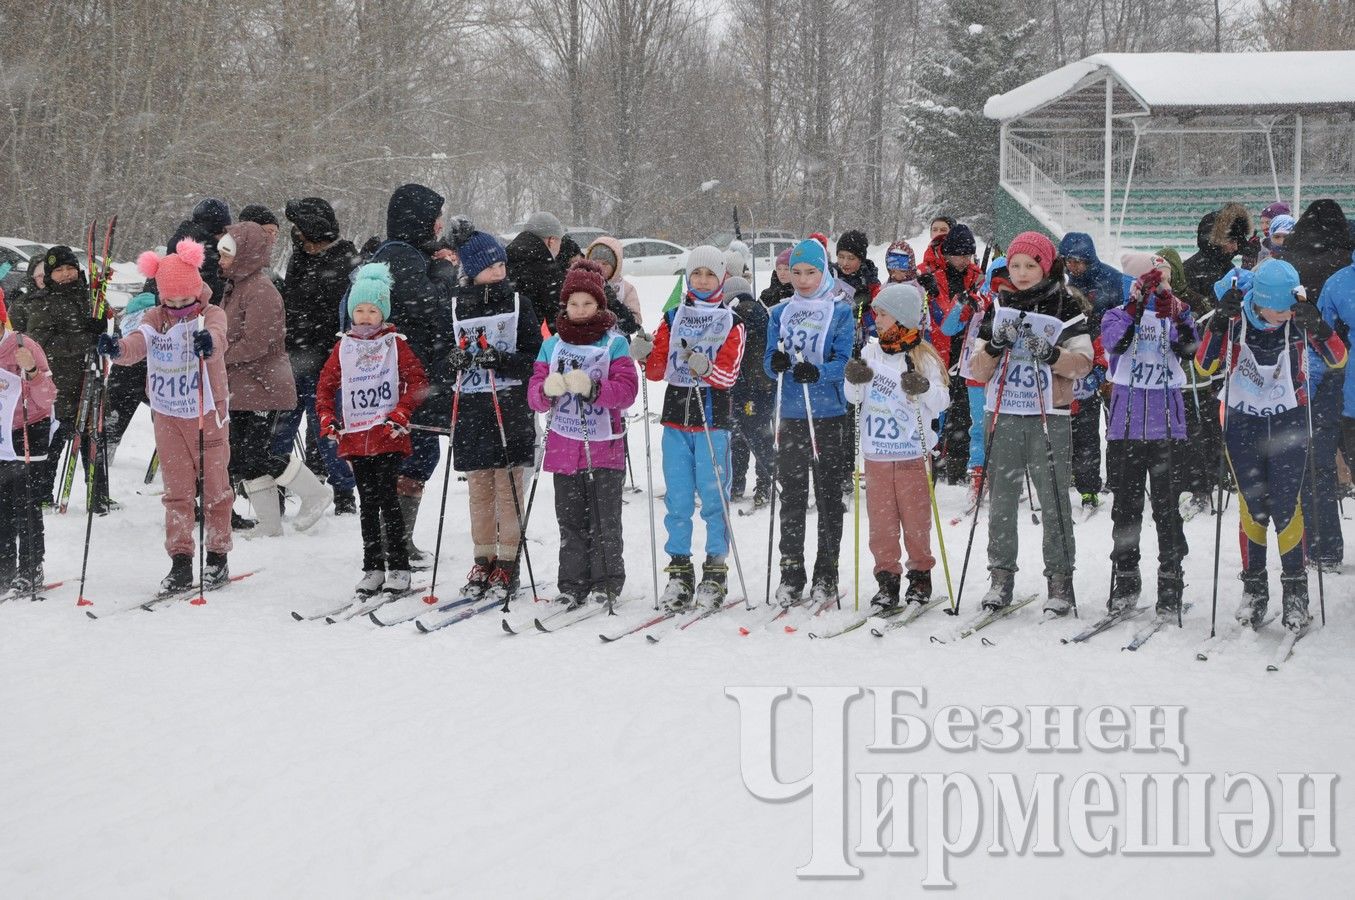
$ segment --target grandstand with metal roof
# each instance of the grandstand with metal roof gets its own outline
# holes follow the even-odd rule
[[[1289,201],[1296,217],[1311,200],[1332,196],[1349,212],[1355,205],[1355,51],[1196,54],[1178,53],[1109,53],[1094,55],[1051,72],[987,101],[984,114],[1001,124],[1000,179],[997,198],[996,239],[1003,245],[1020,231],[1035,227],[1057,238],[1069,231],[1087,231],[1096,239],[1101,257],[1112,261],[1120,251],[1177,247],[1185,256],[1195,251],[1196,226],[1201,216],[1233,200],[1256,212],[1275,200]]]

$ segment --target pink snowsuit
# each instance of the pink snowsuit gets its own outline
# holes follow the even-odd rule
[[[227,325],[225,312],[217,306],[206,306],[203,313],[205,326],[213,341],[213,352],[205,361],[215,408],[203,417],[204,437],[204,492],[206,549],[210,552],[227,553],[233,548],[230,519],[233,497],[228,471],[230,453],[227,403],[228,389],[226,369]],[[194,531],[198,450],[197,419],[181,418],[152,413],[155,439],[165,491],[162,500],[165,510],[166,550],[169,555],[193,555],[195,550]],[[133,365],[147,356],[146,337],[137,330],[119,341],[121,351],[114,364]],[[162,334],[179,322],[158,305],[145,313],[141,323]]]

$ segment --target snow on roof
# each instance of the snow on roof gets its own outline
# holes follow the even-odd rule
[[[986,118],[1006,121],[1024,116],[1104,77],[1107,70],[1151,112],[1161,108],[1202,107],[1252,108],[1265,107],[1355,105],[1355,51],[1250,53],[1106,53],[1093,55],[1048,73],[1003,94],[990,97],[983,108]]]

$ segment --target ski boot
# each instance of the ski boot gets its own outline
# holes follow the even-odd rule
[[[1072,578],[1071,574],[1054,574],[1047,577],[1047,597],[1044,607],[1044,613],[1048,616],[1061,617],[1067,615],[1075,606],[1075,601]]]
[[[411,572],[407,569],[402,570],[390,570],[386,575],[382,588],[385,592],[394,593],[404,593],[409,591],[412,579]]]
[[[506,602],[517,591],[519,584],[517,565],[513,560],[496,560],[493,569],[489,574],[488,581],[482,596],[485,601]]]
[[[1171,571],[1159,570],[1157,582],[1157,599],[1155,607],[1156,615],[1165,619],[1177,619],[1181,610],[1184,585],[1182,574],[1179,569]]]
[[[883,611],[893,609],[899,606],[900,598],[901,576],[896,573],[882,571],[875,574],[879,589],[870,601],[870,605],[878,608]]]
[[[1179,509],[1183,522],[1189,521],[1195,517],[1209,511],[1211,507],[1210,499],[1208,495],[1202,492],[1198,492],[1183,497],[1180,503]]]
[[[1080,497],[1084,517],[1088,517],[1098,510],[1099,506],[1099,495],[1095,492],[1081,492]]]
[[[1282,595],[1282,622],[1289,631],[1302,632],[1311,623],[1312,617],[1308,610],[1308,579],[1306,573],[1297,575],[1286,575],[1281,577]]]
[[[906,577],[909,584],[904,596],[905,603],[925,603],[930,600],[933,591],[930,571],[916,570],[908,570]]]
[[[160,585],[160,593],[167,595],[190,590],[193,586],[193,557],[188,554],[177,554],[171,557],[172,563],[170,572],[162,581]]]
[[[601,588],[595,588],[589,591],[582,604],[596,604],[604,606],[615,603],[617,596]]]
[[[555,603],[563,604],[567,610],[577,609],[585,603],[586,597],[578,592],[562,591],[553,598],[552,602]]]
[[[775,592],[775,600],[781,607],[785,608],[797,605],[803,600],[804,589],[806,580],[802,562],[797,559],[782,559],[781,564],[781,581]]]
[[[39,600],[45,599],[41,594],[45,582],[42,568],[38,567],[32,572],[16,572],[9,583],[12,599],[27,598]],[[3,586],[0,586],[0,594],[4,593]]]
[[[1137,606],[1142,590],[1142,580],[1137,567],[1130,568],[1116,565],[1113,575],[1113,586],[1107,604],[1107,613],[1116,614],[1127,612]]]
[[[671,557],[669,565],[664,569],[670,577],[660,598],[661,605],[669,612],[681,612],[688,608],[692,601],[695,588],[695,574],[690,556],[680,555]]]
[[[972,510],[980,503],[980,491],[981,487],[984,483],[984,468],[981,466],[976,466],[969,469],[968,478],[969,483],[967,493],[967,499],[966,508]]]
[[[432,555],[416,547],[413,541],[413,536],[424,489],[424,483],[405,476],[400,476],[397,480],[397,497],[401,512],[406,546],[411,569],[420,570],[430,569],[433,563]]]
[[[224,586],[231,580],[227,560],[227,554],[209,551],[205,555],[202,590],[206,591]]]
[[[240,531],[245,532],[250,531],[255,528],[258,524],[256,520],[247,518],[232,510],[231,515],[231,527],[233,531]],[[199,506],[197,513],[197,521],[200,521],[201,511]]]
[[[1010,605],[1013,600],[1014,578],[1015,571],[995,568],[990,570],[990,587],[981,600],[981,608],[991,611],[997,611]]]
[[[770,491],[768,487],[759,483],[755,488],[752,499],[752,509],[756,510],[767,506],[770,498]]]
[[[1254,572],[1243,572],[1240,576],[1243,583],[1243,597],[1236,613],[1237,620],[1243,628],[1257,628],[1263,620],[1268,606],[1269,596],[1267,574],[1264,570]]]
[[[702,567],[702,579],[696,588],[694,600],[696,605],[708,609],[718,609],[724,604],[727,594],[727,577],[728,567],[723,556],[708,556]]]
[[[491,574],[495,566],[495,561],[490,557],[477,556],[473,567],[467,575],[467,581],[461,590],[461,596],[468,598],[478,598],[483,594],[488,586]],[[411,563],[413,558],[411,553]]]
[[[810,603],[813,608],[818,609],[824,605],[838,600],[838,582],[835,574],[825,573],[816,573],[812,582],[810,594]]]
[[[385,582],[385,572],[382,568],[372,570],[364,570],[364,574],[355,587],[355,594],[365,597],[371,596],[381,591]]]

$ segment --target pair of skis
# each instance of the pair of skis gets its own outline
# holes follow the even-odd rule
[[[138,609],[146,611],[157,611],[187,600],[190,605],[199,606],[206,604],[205,594],[212,593],[251,577],[260,570],[253,570],[232,576],[226,581],[219,584],[206,586],[205,590],[200,593],[198,585],[178,591],[161,591],[145,602],[128,606],[114,608],[106,612],[102,616],[86,608],[85,613],[91,619],[96,620],[115,613]],[[83,599],[78,605],[92,605],[89,601]]]
[[[1060,639],[1065,644],[1084,642],[1115,627],[1124,622],[1130,621],[1149,611],[1150,607],[1136,606],[1115,612],[1108,613],[1089,625],[1082,631],[1071,637]],[[1174,616],[1154,614],[1149,622],[1142,628],[1138,630],[1122,650],[1136,651],[1165,625],[1173,622]],[[1193,604],[1185,603],[1182,613],[1188,612]]]
[[[1202,643],[1196,650],[1196,659],[1205,661],[1233,646],[1254,647],[1259,643],[1259,631],[1276,618],[1273,614],[1261,622],[1258,627],[1240,626],[1214,636]],[[1313,630],[1312,625],[1299,629],[1285,628],[1276,648],[1267,661],[1266,670],[1272,672],[1279,671],[1292,655],[1295,644]]]
[[[388,603],[426,591],[429,585],[420,584],[398,591],[381,590],[373,593],[356,593],[342,604],[316,613],[303,614],[295,610],[290,613],[295,621],[313,621],[324,620],[328,625],[371,614]]]

